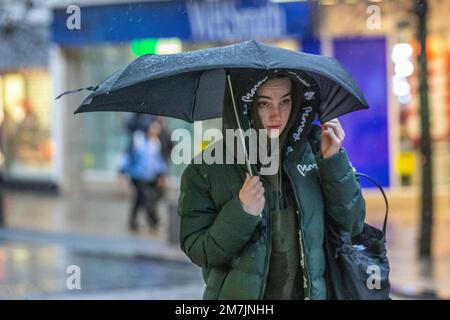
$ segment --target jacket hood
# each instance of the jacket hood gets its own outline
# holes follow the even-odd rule
[[[245,133],[249,128],[258,129],[258,121],[255,121],[254,102],[258,88],[263,85],[266,81],[275,76],[285,76],[291,79],[292,111],[287,125],[280,136],[280,149],[283,157],[287,156],[296,149],[298,149],[307,136],[317,112],[319,104],[319,92],[317,83],[309,76],[305,72],[281,69],[268,70],[248,69],[232,69],[230,72],[234,98],[236,102],[237,111],[241,126]],[[236,161],[237,148],[243,149],[238,138],[233,143],[228,143],[225,130],[230,129],[236,130],[238,127],[232,101],[231,92],[227,82],[226,84],[222,120],[222,130],[227,154],[232,152]],[[252,169],[254,173],[259,173],[259,165],[252,163]],[[249,150],[249,139],[246,139],[246,150]],[[230,148],[234,145],[234,151]],[[246,167],[244,163],[240,165]]]

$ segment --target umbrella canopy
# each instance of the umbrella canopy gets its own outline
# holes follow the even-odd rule
[[[309,78],[313,79],[319,90],[320,105],[317,111],[320,120],[324,122],[350,112],[368,107],[363,95],[351,76],[340,63],[330,57],[303,53],[270,46],[252,40],[233,45],[169,55],[145,55],[136,59],[125,68],[116,72],[99,85],[89,90],[94,90],[74,113],[98,111],[123,111],[147,113],[181,119],[190,122],[220,117],[222,114],[226,83],[228,75],[232,81],[236,97],[240,97],[239,90],[248,84],[275,70],[282,70],[306,73]]]

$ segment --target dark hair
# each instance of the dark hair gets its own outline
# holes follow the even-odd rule
[[[290,94],[291,92],[292,109],[299,107],[299,109],[303,99],[302,100],[304,90],[304,86],[296,79],[291,75],[285,72],[281,71],[275,71],[269,74],[267,79],[264,83],[270,80],[288,78],[291,83],[291,87]],[[259,99],[254,99],[252,105],[252,112],[255,112],[257,109],[257,100]]]
[[[289,79],[291,84],[291,98],[293,98],[293,90],[294,82],[292,78],[288,75],[283,73],[275,72],[271,74],[270,74],[267,79],[259,88],[260,88],[269,81],[272,80],[284,79],[285,78]],[[257,105],[257,99],[254,99],[253,102],[253,106],[256,107]],[[256,98],[258,97],[256,94]]]

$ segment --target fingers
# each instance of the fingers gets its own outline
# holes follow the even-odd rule
[[[259,176],[254,176],[252,177],[251,177],[248,183],[247,187],[250,189],[254,189],[260,187],[262,187],[262,184],[259,178]]]
[[[249,185],[248,186],[248,190],[255,196],[259,195],[260,192],[264,192],[264,188],[261,182],[259,179],[255,181],[250,181]]]
[[[337,137],[338,140],[343,141],[345,137],[345,133],[340,123],[337,119],[334,119],[330,121],[325,123],[324,123],[322,127],[324,133],[325,132],[330,131],[330,134],[325,134],[333,138],[333,136]]]
[[[247,173],[243,186],[239,192],[239,199],[244,210],[249,213],[255,215],[260,214],[265,204],[265,191],[262,183],[260,180],[259,176],[250,177]]]
[[[242,186],[242,188],[245,188],[248,184],[251,178],[249,174],[247,173],[246,172],[246,177]]]
[[[330,122],[325,123],[323,127],[323,128],[326,132],[327,130],[334,134],[338,139],[343,140],[343,133],[339,128],[338,124],[330,121]]]
[[[264,188],[262,182],[261,182],[259,177],[257,176],[250,177],[248,174],[242,188],[244,192],[249,194],[253,197],[257,198],[265,196],[264,195]]]
[[[345,133],[339,121],[336,120],[338,132],[339,133],[338,138],[339,136],[341,140],[344,140],[345,136]]]
[[[259,198],[264,197],[265,191],[266,190],[262,187],[256,191],[254,192],[256,192],[256,196]]]
[[[339,139],[331,128],[329,128],[322,131],[322,136],[326,136],[330,138],[332,140],[333,144],[337,144],[336,145],[341,143],[341,140]]]

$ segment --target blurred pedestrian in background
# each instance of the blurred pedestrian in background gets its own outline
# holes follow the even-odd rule
[[[147,120],[143,115],[135,117],[135,122],[128,122],[128,127],[133,133],[122,164],[121,163],[120,172],[128,176],[134,191],[134,197],[129,220],[129,228],[134,231],[138,230],[137,216],[140,208],[145,208],[147,215],[147,220],[151,228],[158,228],[159,221],[156,206],[163,193],[161,188],[164,188],[164,176],[167,171],[167,166],[161,150],[162,150],[161,135],[163,128],[162,120],[156,117],[147,117]],[[147,122],[147,130],[143,131],[146,120]]]
[[[131,150],[133,143],[133,134],[138,131],[146,132],[148,127],[154,120],[158,120],[162,125],[160,136],[161,146],[161,153],[165,161],[167,162],[170,156],[173,145],[168,131],[164,124],[163,120],[155,115],[143,113],[133,113],[127,121],[125,125],[130,134],[130,139],[127,150]]]

